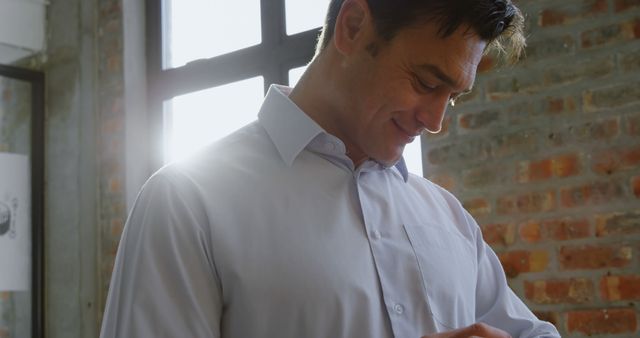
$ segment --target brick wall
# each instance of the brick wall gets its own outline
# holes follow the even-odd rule
[[[98,308],[100,308],[99,323],[104,307],[118,244],[127,214],[125,196],[125,141],[124,81],[123,64],[123,17],[121,0],[103,0],[99,2],[97,22],[98,26],[97,48],[98,52],[98,80],[99,84],[97,99],[98,125],[100,129],[98,133],[99,163],[99,213],[98,217],[100,250],[98,254],[100,263],[99,274]]]
[[[510,285],[539,316],[556,324],[563,337],[628,337],[640,334],[640,0],[522,0],[516,1],[527,15],[529,44],[526,57],[516,66],[497,67],[496,57],[487,57],[482,63],[474,91],[449,112],[443,132],[423,138],[425,170],[428,177],[453,192],[480,223],[486,239],[498,253],[509,279]]]

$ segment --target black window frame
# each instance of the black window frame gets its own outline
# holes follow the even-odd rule
[[[261,24],[262,40],[260,44],[210,58],[197,60],[180,67],[163,69],[164,47],[163,35],[166,31],[163,26],[167,13],[163,0],[146,0],[146,43],[147,65],[147,97],[149,124],[149,163],[152,170],[156,170],[164,164],[163,105],[165,101],[177,96],[259,76],[264,76],[264,93],[272,83],[285,84],[289,83],[288,74],[290,69],[306,65],[313,57],[320,28],[313,29],[292,35],[286,34],[285,0],[260,0]]]

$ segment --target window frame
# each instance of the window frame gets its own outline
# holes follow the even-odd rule
[[[260,0],[261,24],[261,32],[262,40],[260,44],[206,59],[195,60],[179,67],[163,69],[164,61],[164,36],[167,32],[163,25],[168,13],[163,0],[145,0],[146,13],[147,97],[150,141],[148,155],[148,162],[152,171],[159,169],[164,163],[164,116],[163,106],[165,101],[178,96],[259,76],[264,77],[264,93],[272,83],[287,84],[289,70],[307,64],[313,57],[317,40],[322,29],[318,28],[291,35],[286,34],[285,0]]]

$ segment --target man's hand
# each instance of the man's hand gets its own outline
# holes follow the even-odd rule
[[[467,327],[445,332],[424,336],[421,338],[512,338],[507,332],[483,323],[477,323]]]

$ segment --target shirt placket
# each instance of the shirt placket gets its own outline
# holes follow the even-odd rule
[[[383,295],[386,310],[395,337],[420,337],[421,333],[415,332],[416,328],[424,326],[414,321],[425,321],[424,299],[422,295],[420,273],[412,246],[405,233],[397,216],[398,210],[390,210],[392,198],[385,193],[389,191],[385,181],[379,179],[380,173],[374,174],[369,167],[364,166],[355,172],[356,183],[366,231]],[[393,175],[387,171],[386,175]]]

